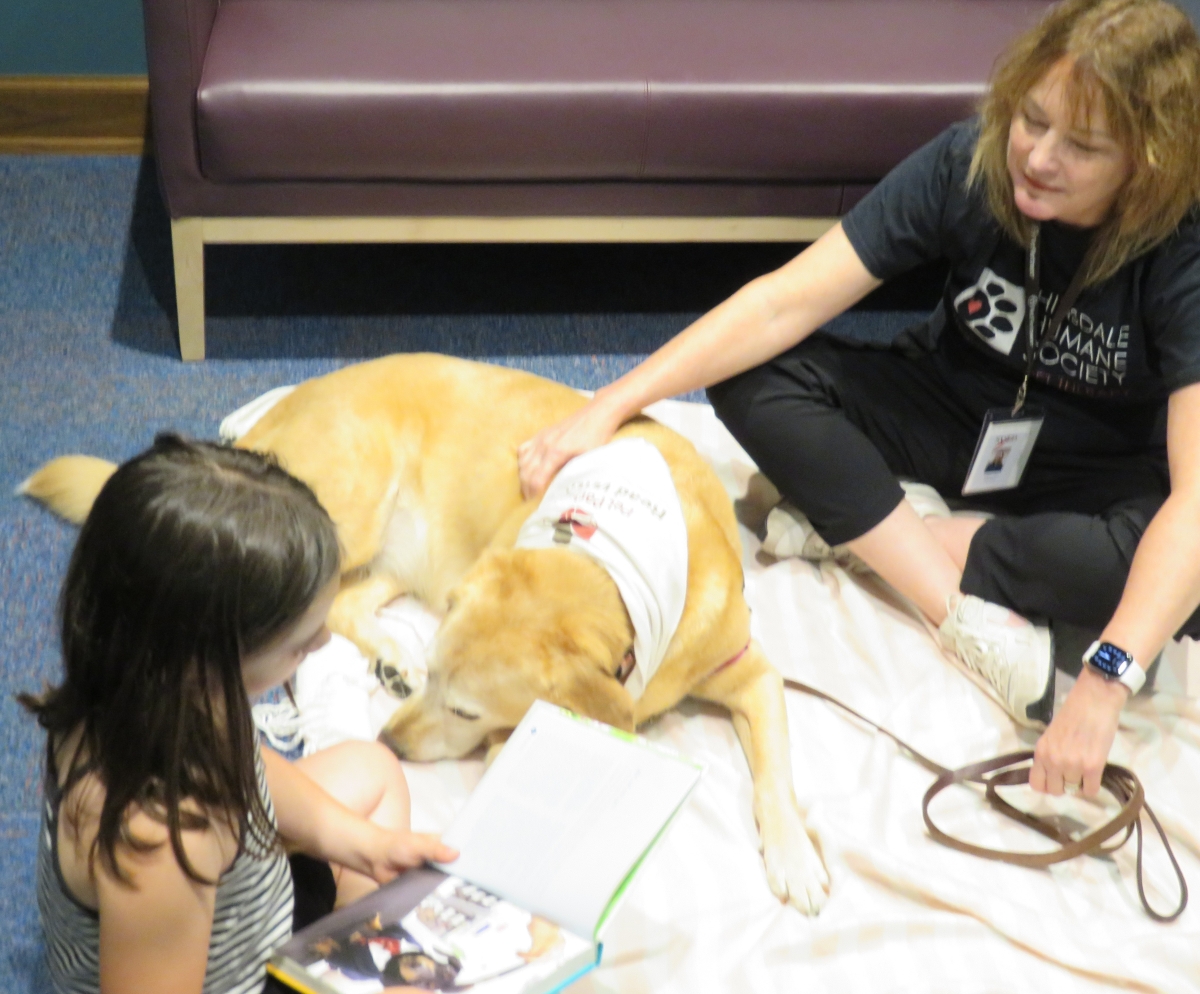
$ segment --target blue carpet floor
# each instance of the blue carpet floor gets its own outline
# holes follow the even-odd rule
[[[37,466],[54,455],[80,451],[121,461],[147,445],[156,430],[168,428],[211,438],[222,415],[269,388],[329,371],[349,362],[397,351],[434,350],[516,366],[581,387],[593,388],[615,377],[746,280],[783,262],[795,246],[270,247],[209,249],[208,362],[185,365],[179,361],[173,324],[169,227],[155,185],[153,164],[126,157],[0,157],[0,485],[6,495]],[[0,895],[0,992],[49,992],[34,898],[34,866],[43,738],[12,697],[59,678],[54,605],[75,532],[24,499],[2,497],[0,505],[0,874],[7,884]],[[887,340],[936,296],[937,273],[928,273],[882,293],[839,321],[835,330],[857,338]]]

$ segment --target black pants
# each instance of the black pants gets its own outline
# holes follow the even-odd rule
[[[294,899],[293,934],[332,912],[336,901],[336,882],[329,863],[295,852],[289,858],[293,882]],[[263,990],[263,994],[296,994],[291,987],[268,975]]]
[[[328,863],[300,853],[293,853],[289,858],[293,880],[294,900],[293,933],[299,931],[333,911],[337,895],[336,882],[332,869]]]
[[[973,508],[994,513],[972,539],[962,583],[963,591],[1003,605],[1025,616],[1100,631],[1116,610],[1140,536],[1169,493],[1163,405],[1107,405],[1031,384],[1027,404],[1041,406],[1047,417],[1019,488],[965,499],[959,496],[987,409],[1013,404],[1020,379],[986,360],[948,329],[935,353],[858,346],[818,333],[770,362],[708,389],[718,416],[781,493],[807,515],[820,535],[832,545],[859,538],[890,514],[904,496],[896,477],[930,483],[956,508]],[[1181,634],[1200,635],[1200,609],[1184,625]]]

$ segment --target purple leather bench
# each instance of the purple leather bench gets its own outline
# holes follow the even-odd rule
[[[1003,43],[1036,21],[1047,0],[144,0],[154,130],[162,187],[172,220],[181,353],[186,360],[204,357],[203,245],[222,242],[420,241],[807,241],[818,236],[904,156],[973,109]]]

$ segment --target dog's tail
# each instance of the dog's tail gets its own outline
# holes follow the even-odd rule
[[[34,498],[62,517],[79,525],[84,521],[101,489],[118,467],[114,463],[90,456],[70,455],[52,460],[43,466],[16,488],[16,493]]]

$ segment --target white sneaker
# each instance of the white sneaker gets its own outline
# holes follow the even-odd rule
[[[776,558],[796,557],[815,562],[834,560],[849,569],[860,572],[869,572],[870,568],[844,545],[832,547],[817,533],[806,515],[785,500],[770,511],[766,521],[766,533],[762,545],[764,550]],[[906,500],[922,519],[929,517],[951,517],[951,511],[936,489],[929,485],[912,481],[900,480]]]
[[[287,698],[272,702],[268,700],[252,705],[252,718],[255,726],[274,750],[289,759],[297,759],[306,754],[306,745],[301,716],[295,704]]]
[[[999,703],[1018,723],[1028,727],[1039,727],[1049,722],[1053,712],[1055,681],[1052,637],[1049,628],[1032,623],[1004,607],[983,600],[976,596],[959,594],[948,598],[949,614],[938,630],[942,645],[955,653],[975,682]]]
[[[769,511],[766,523],[766,534],[762,543],[763,550],[777,559],[790,558],[801,558],[814,563],[834,561],[849,571],[865,574],[871,572],[870,567],[844,545],[832,547],[817,533],[805,514],[786,501]]]
[[[930,517],[947,518],[953,516],[950,508],[937,490],[930,485],[910,480],[899,480],[900,485],[904,492],[906,501],[911,505],[921,519]]]
[[[762,543],[764,550],[777,559],[797,557],[816,562],[834,558],[834,551],[816,531],[807,517],[791,504],[785,501],[776,506],[769,512],[766,522],[766,534]]]

